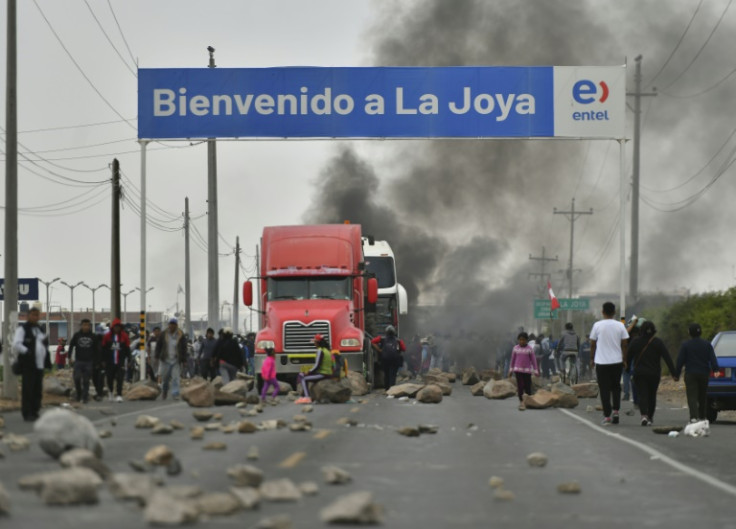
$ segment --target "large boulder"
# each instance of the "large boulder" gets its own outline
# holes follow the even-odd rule
[[[195,378],[190,385],[181,391],[181,398],[193,407],[212,407],[215,403],[215,387],[203,379],[199,378]]]
[[[362,396],[368,394],[370,390],[369,386],[362,374],[356,371],[348,371],[347,380],[349,381],[353,396]]]
[[[253,380],[246,380],[238,378],[239,379],[234,380],[223,386],[220,390],[221,392],[241,396],[246,397],[248,392],[253,389],[254,384]]]
[[[598,383],[582,383],[571,386],[578,398],[597,398],[599,392]]]
[[[386,391],[386,395],[398,398],[406,396],[412,398],[416,396],[419,391],[425,387],[423,384],[404,383],[399,385],[393,386]]]
[[[471,386],[470,390],[472,395],[475,396],[483,396],[484,394],[484,388],[486,384],[486,382],[481,381]]]
[[[524,395],[523,404],[530,409],[544,409],[557,406],[559,402],[559,397],[553,393],[542,389],[541,389],[532,395]]]
[[[64,505],[97,503],[98,499],[97,489],[103,484],[102,479],[93,471],[87,468],[75,467],[50,472],[40,473],[22,477],[18,483],[19,488],[37,490],[45,504],[52,505]]]
[[[462,376],[462,385],[473,385],[479,382],[480,379],[476,370],[474,367],[469,367],[464,370]]]
[[[489,399],[505,399],[516,395],[517,389],[515,385],[510,381],[506,379],[500,380],[494,380],[492,379],[487,382],[483,388],[483,395]]]
[[[125,394],[125,400],[131,401],[148,400],[156,400],[160,394],[161,391],[158,385],[148,379],[146,381],[133,384]]]
[[[63,453],[74,448],[85,448],[90,450],[98,457],[102,457],[103,450],[101,441],[97,430],[89,419],[72,411],[59,408],[45,412],[34,424],[34,430],[39,437],[39,442],[43,451],[55,458],[59,458]]]
[[[556,395],[560,396],[565,395],[571,395],[575,396],[576,394],[573,388],[561,382],[556,382],[550,386],[550,391]]]
[[[44,378],[43,383],[43,391],[45,394],[59,396],[69,396],[71,393],[71,387],[65,384],[60,378],[51,376]]]
[[[442,383],[449,384],[450,382],[449,378],[446,373],[439,372],[441,373],[429,373],[424,376],[424,384],[433,384]]]
[[[416,397],[417,401],[424,403],[438,403],[442,401],[443,395],[442,388],[436,385],[427,385],[417,393]]]
[[[236,405],[241,402],[245,402],[245,398],[239,394],[229,393],[220,390],[216,390],[214,396],[214,404],[218,406]]]
[[[290,392],[294,390],[294,387],[288,382],[280,380],[278,380],[279,388],[279,395],[280,395],[284,396],[289,394]]]
[[[573,394],[569,394],[565,393],[565,394],[558,395],[558,400],[557,407],[564,408],[574,408],[578,406],[579,402],[577,396]]]
[[[313,399],[317,402],[344,403],[351,399],[352,393],[351,385],[348,379],[337,380],[333,379],[325,379],[316,382],[312,387],[312,393]]]
[[[445,396],[450,396],[452,392],[452,385],[448,382],[438,382],[433,385],[435,385],[441,388],[444,397]]]

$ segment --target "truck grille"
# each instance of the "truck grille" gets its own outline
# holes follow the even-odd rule
[[[329,339],[330,335],[329,321],[315,321],[307,324],[297,321],[292,321],[284,323],[284,352],[293,352],[314,350],[314,335],[321,334]]]

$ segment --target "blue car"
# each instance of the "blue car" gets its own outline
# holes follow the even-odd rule
[[[711,422],[715,422],[719,411],[724,410],[736,410],[736,331],[726,331],[716,334],[711,343],[714,348],[720,370],[716,373],[711,372],[707,392],[708,399],[706,417]]]

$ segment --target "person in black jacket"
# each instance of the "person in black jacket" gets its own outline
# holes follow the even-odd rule
[[[706,419],[707,390],[710,372],[718,373],[719,367],[716,355],[711,343],[701,338],[702,329],[698,323],[690,323],[689,328],[690,340],[683,342],[679,351],[675,373],[679,377],[684,366],[686,372],[684,378],[691,423]]]
[[[39,416],[42,401],[44,369],[51,369],[51,363],[48,351],[48,340],[45,334],[38,324],[40,316],[40,308],[34,305],[28,312],[26,321],[16,329],[13,342],[13,350],[18,356],[22,379],[21,407],[23,419],[29,422],[35,421]]]
[[[100,345],[98,340],[96,334],[91,331],[91,321],[86,318],[81,321],[81,329],[74,334],[69,345],[69,358],[72,359],[74,368],[73,374],[73,378],[76,390],[76,395],[77,401],[87,403],[89,399],[89,393],[90,381],[93,371],[93,365],[101,363],[101,356]]]
[[[679,380],[675,373],[675,368],[669,353],[663,341],[655,336],[657,327],[650,321],[646,321],[641,326],[639,335],[631,341],[628,350],[628,360],[627,364],[631,366],[633,373],[633,379],[637,390],[641,415],[641,426],[648,426],[652,424],[656,406],[656,397],[661,378],[661,361],[664,360],[674,380]]]
[[[225,385],[229,382],[235,380],[237,371],[243,367],[243,354],[240,346],[233,336],[232,328],[226,327],[223,331],[222,337],[217,342],[213,356],[216,366],[219,362],[221,376]]]

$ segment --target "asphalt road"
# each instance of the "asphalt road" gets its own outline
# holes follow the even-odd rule
[[[515,399],[496,401],[470,396],[469,388],[455,383],[452,396],[435,405],[388,399],[376,394],[363,398],[362,403],[316,405],[309,417],[315,428],[309,432],[292,432],[287,429],[248,434],[207,432],[204,441],[192,441],[186,429],[167,436],[152,436],[148,430],[137,430],[132,426],[141,412],[166,420],[176,419],[193,426],[192,408],[181,402],[93,403],[83,411],[98,427],[112,429],[113,436],[105,440],[105,462],[116,472],[129,472],[128,460],[141,459],[149,448],[162,442],[170,446],[183,463],[184,473],[172,479],[161,472],[167,484],[196,484],[206,491],[226,491],[230,484],[226,468],[245,461],[249,447],[258,446],[261,458],[253,463],[264,471],[266,479],[289,477],[296,483],[311,480],[320,483],[320,494],[291,504],[264,503],[259,510],[200,521],[199,526],[254,526],[260,519],[278,514],[290,514],[296,528],[324,527],[318,511],[339,495],[358,490],[370,490],[386,510],[384,526],[393,528],[496,527],[697,527],[736,527],[733,505],[736,498],[736,467],[729,455],[736,443],[736,423],[715,424],[709,438],[668,438],[639,425],[638,417],[623,416],[621,425],[599,428],[600,413],[584,411],[593,399],[581,400],[581,406],[572,412],[558,410],[518,411]],[[142,511],[134,504],[117,502],[104,490],[96,506],[52,508],[44,506],[35,493],[18,490],[15,484],[21,475],[58,468],[34,443],[29,452],[9,453],[0,462],[0,480],[12,495],[12,516],[0,519],[0,527],[142,527]],[[353,482],[346,485],[324,485],[320,467],[333,463],[352,473]],[[302,407],[284,402],[266,409],[254,421],[281,418],[288,422]],[[665,402],[657,413],[656,424],[684,424],[688,416],[684,409],[668,409]],[[425,423],[439,425],[439,432],[412,439],[398,435],[397,428]],[[516,495],[512,501],[496,501],[487,480],[493,475],[504,478],[505,488]],[[28,433],[32,429],[15,413],[5,413],[6,433]],[[525,457],[536,450],[546,453],[550,461],[545,468],[530,468]],[[575,480],[583,490],[577,495],[559,494],[557,484]],[[229,446],[222,452],[202,451],[202,444],[220,440]],[[225,422],[241,420],[238,409],[221,406]],[[336,423],[342,416],[357,420],[358,426],[346,426]],[[115,413],[116,426],[110,426],[111,413]]]

